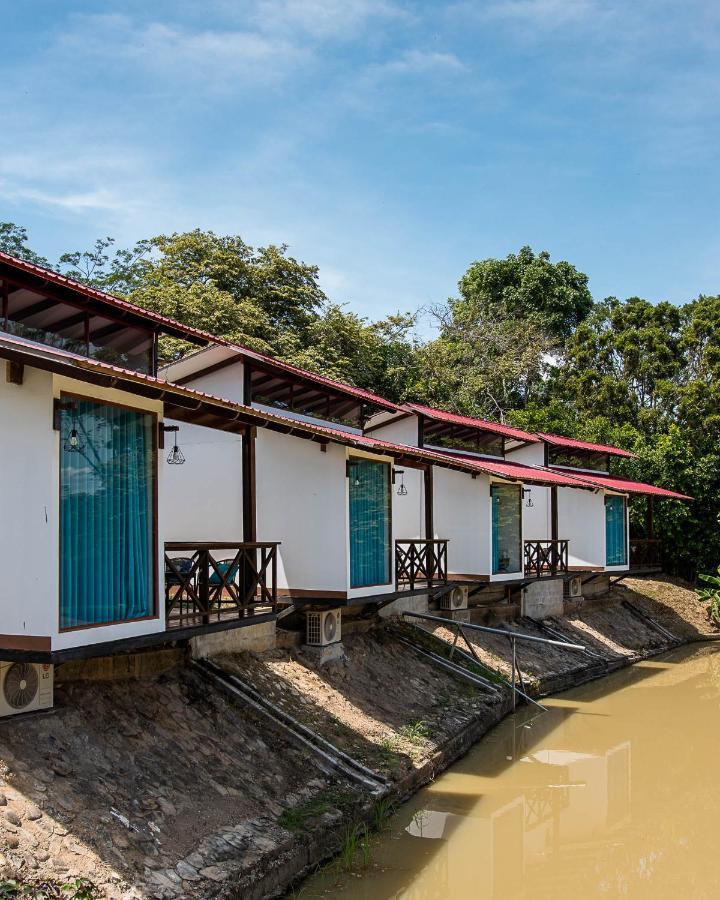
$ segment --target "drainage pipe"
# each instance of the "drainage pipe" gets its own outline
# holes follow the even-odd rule
[[[243,700],[246,704],[265,717],[271,720],[295,741],[319,756],[324,763],[337,770],[369,790],[373,795],[381,795],[389,789],[389,782],[382,776],[374,772],[311,730],[242,682],[235,676],[228,673],[208,660],[196,660],[191,664],[222,688]]]
[[[477,687],[481,687],[494,693],[499,694],[498,687],[484,677],[468,671],[450,662],[437,654],[423,649],[419,647],[411,641],[401,637],[400,636],[399,641],[412,649],[417,653],[425,658],[429,659],[447,671],[472,684]]]

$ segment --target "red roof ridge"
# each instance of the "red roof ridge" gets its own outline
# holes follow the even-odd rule
[[[224,344],[225,340],[210,333],[183,324],[171,318],[147,309],[117,296],[88,285],[64,275],[54,270],[11,255],[0,250],[0,261],[14,266],[21,269],[30,274],[34,274],[58,285],[75,291],[93,299],[99,300],[115,307],[132,313],[161,325],[166,326],[211,343]]]
[[[405,406],[408,410],[416,412],[429,418],[474,427],[528,442],[537,443],[540,439],[533,434],[514,427],[474,417],[466,416],[408,401]]]
[[[551,433],[536,432],[537,437],[547,443],[557,446],[601,452],[628,458],[637,458],[636,454],[630,451],[610,445],[598,444]]]

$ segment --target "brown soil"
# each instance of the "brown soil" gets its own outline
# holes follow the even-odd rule
[[[365,798],[357,784],[321,770],[316,756],[299,748],[244,705],[227,699],[195,670],[181,666],[157,677],[110,682],[75,682],[57,687],[55,711],[0,722],[0,878],[18,874],[27,879],[89,877],[107,897],[261,897],[266,873],[280,886],[322,858],[350,821]],[[509,694],[474,687],[435,666],[397,639],[410,625],[384,624],[345,637],[346,659],[317,669],[300,650],[224,656],[216,661],[308,727],[398,785],[419,785],[464,748],[505,713]],[[628,601],[684,641],[718,634],[692,590],[671,578],[628,580],[605,597],[578,604],[570,615],[546,623],[595,654],[519,643],[519,663],[529,686],[538,693],[560,689],[669,646],[660,632],[622,604]],[[478,657],[489,667],[510,675],[510,648],[507,638],[468,632]],[[526,621],[505,623],[506,629],[547,637],[542,625]],[[449,631],[436,628],[436,636],[451,639]]]
[[[190,670],[179,669],[158,678],[108,683],[81,682],[58,687],[54,713],[5,721],[0,727],[0,754],[2,777],[0,808],[0,842],[7,865],[31,878],[91,878],[107,897],[151,896],[172,891],[188,896],[213,896],[213,871],[205,879],[193,873],[215,865],[219,859],[239,856],[250,866],[267,847],[268,834],[283,838],[277,820],[287,803],[301,803],[349,786],[319,771],[307,755],[271,733],[249,711],[237,709]],[[166,874],[184,860],[191,880]]]
[[[218,657],[218,664],[239,676],[269,700],[346,752],[376,771],[395,777],[420,766],[450,738],[472,720],[484,716],[493,719],[500,700],[496,694],[474,688],[426,661],[394,638],[391,631],[382,625],[367,634],[352,634],[344,639],[346,658],[314,670],[309,659],[300,651],[275,651],[271,653]]]

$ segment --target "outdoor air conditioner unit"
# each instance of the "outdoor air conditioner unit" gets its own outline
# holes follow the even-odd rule
[[[583,595],[582,592],[582,580],[580,576],[574,576],[564,582],[565,592],[564,590],[565,597],[572,599],[581,599]]]
[[[318,612],[308,612],[306,616],[306,645],[323,647],[341,642],[341,609]]]
[[[468,608],[468,599],[469,589],[467,585],[454,586],[452,590],[443,595],[440,600],[440,605],[441,609],[455,611],[460,610],[464,610]]]
[[[53,665],[19,662],[0,662],[0,717],[4,717],[32,711],[50,708],[53,706]]]

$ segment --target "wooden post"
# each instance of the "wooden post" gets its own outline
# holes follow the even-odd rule
[[[424,490],[425,532],[425,537],[428,541],[434,539],[434,485],[433,468],[431,464],[424,468]]]
[[[646,511],[646,530],[648,539],[654,539],[654,498],[651,494],[646,497],[647,504]]]
[[[10,384],[14,384],[19,386],[23,384],[24,376],[24,366],[22,363],[11,361],[6,362],[6,381]]]
[[[255,453],[256,427],[252,426],[247,429],[242,438],[242,486],[243,542],[253,542],[257,541],[256,520],[256,464]]]
[[[242,437],[242,502],[243,524],[243,542],[248,543],[255,543],[257,539],[256,500],[256,458],[255,454],[257,429],[253,426],[247,428]],[[248,549],[245,555],[242,570],[242,583],[247,593],[252,582],[253,572],[250,563],[250,554],[254,553],[257,564],[257,550]]]
[[[552,542],[551,557],[552,562],[551,567],[551,572],[553,575],[557,574],[557,566],[558,546],[557,542],[559,538],[558,501],[557,486],[552,486],[550,498],[551,502],[551,538]]]
[[[2,284],[2,308],[1,313],[3,321],[3,329],[7,330],[9,310],[9,294],[8,283],[4,280]]]
[[[200,603],[203,624],[209,624],[210,620],[209,597],[209,586],[210,550],[204,549],[199,551],[198,582],[198,595]]]

